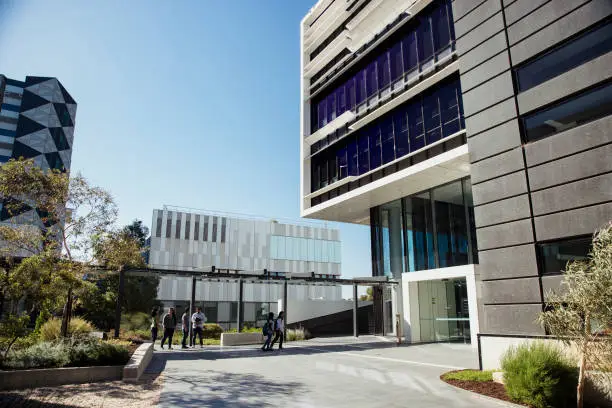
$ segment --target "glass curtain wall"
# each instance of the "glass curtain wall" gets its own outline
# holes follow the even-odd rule
[[[464,179],[440,186],[430,190],[382,205],[371,209],[371,224],[373,267],[373,275],[400,278],[402,273],[478,263],[470,179]]]

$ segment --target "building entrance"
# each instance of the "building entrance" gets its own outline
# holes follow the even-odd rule
[[[452,341],[470,343],[470,328],[467,287],[465,278],[424,281],[418,282],[419,320],[421,342],[443,342]]]

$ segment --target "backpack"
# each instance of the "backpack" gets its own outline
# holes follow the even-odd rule
[[[263,329],[263,335],[267,336],[268,335],[270,331],[270,327],[269,320],[264,324]]]

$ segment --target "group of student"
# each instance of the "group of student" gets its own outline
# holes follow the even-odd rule
[[[189,346],[195,346],[195,337],[198,336],[200,341],[200,347],[203,347],[203,326],[207,319],[199,306],[194,313],[189,317],[189,309],[186,308],[181,318],[182,338],[182,349],[188,348],[187,343],[188,337],[189,341]],[[168,311],[163,317],[161,324],[163,331],[163,335],[161,341],[161,349],[163,349],[165,341],[168,340],[168,349],[172,349],[172,343],[174,332],[178,323],[176,313],[174,308],[170,307]],[[153,344],[158,337],[158,329],[160,326],[159,314],[157,309],[153,309],[151,313],[151,336]],[[192,329],[191,339],[189,337],[190,327],[190,324]]]
[[[198,336],[200,341],[200,347],[203,347],[203,327],[207,320],[206,316],[202,312],[201,307],[197,307],[196,312],[189,316],[189,309],[186,308],[181,318],[182,338],[182,349],[188,348],[187,341],[189,339],[189,347],[195,347],[195,337]],[[160,322],[158,309],[153,309],[151,313],[151,336],[153,344],[157,340],[159,327],[161,326],[163,330],[163,335],[161,339],[161,350],[168,339],[168,349],[172,350],[172,342],[175,330],[178,324],[177,315],[174,308],[170,307]],[[284,331],[284,312],[281,310],[275,320],[274,313],[270,312],[263,327],[263,334],[266,339],[262,347],[262,351],[271,351],[275,343],[279,342],[279,350],[283,349]],[[189,338],[190,324],[192,329],[191,337]]]

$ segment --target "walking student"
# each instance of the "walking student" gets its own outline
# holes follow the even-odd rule
[[[279,350],[283,350],[284,328],[284,313],[282,310],[278,315],[275,325],[275,337],[274,339],[270,345],[270,350],[272,350],[274,345],[278,339],[279,340]]]
[[[202,312],[201,307],[198,307],[196,312],[191,317],[193,332],[191,340],[191,344],[195,347],[195,339],[196,333],[199,337],[201,349],[203,346],[203,326],[206,321],[206,316]]]
[[[159,319],[159,313],[157,308],[153,308],[151,312],[151,328],[150,326],[151,333],[151,338],[154,345],[158,335],[158,329],[160,324]]]
[[[189,336],[190,322],[189,309],[185,307],[185,310],[181,317],[182,325],[182,331],[183,335],[182,340],[182,349],[186,349],[187,347],[187,340]]]
[[[164,315],[162,323],[163,325],[164,333],[161,342],[161,349],[163,349],[164,343],[167,338],[169,340],[168,345],[168,349],[172,350],[172,344],[173,336],[175,329],[177,325],[177,319],[174,308],[171,307],[166,315]]]
[[[261,351],[267,351],[271,350],[270,345],[274,331],[274,313],[270,312],[266,321],[263,327],[263,334],[266,338],[265,342],[261,349],[263,350]]]

